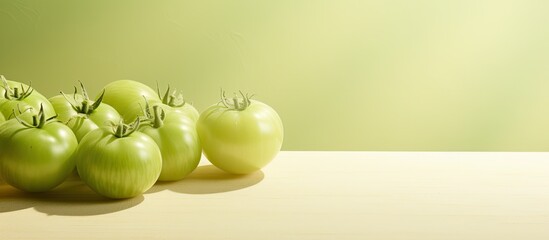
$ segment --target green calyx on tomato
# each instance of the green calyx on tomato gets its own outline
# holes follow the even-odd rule
[[[145,98],[145,107],[143,110],[143,117],[144,121],[154,128],[158,128],[163,126],[165,117],[166,115],[164,110],[158,105],[154,105],[152,108],[152,113],[151,111],[149,103],[148,103]]]
[[[160,89],[157,82],[157,90],[158,96],[163,104],[171,107],[165,110],[169,111],[173,111],[183,113],[193,120],[193,123],[197,121],[199,117],[199,113],[197,109],[191,104],[185,101],[182,94],[176,90],[171,91],[169,84],[167,89],[163,95],[161,94]]]
[[[177,90],[175,90],[170,93],[170,86],[168,85],[164,95],[161,94],[160,89],[157,81],[157,93],[163,104],[165,104],[171,107],[180,107],[185,106],[186,102],[183,98],[181,93],[177,94]]]
[[[17,121],[24,126],[30,128],[42,128],[46,123],[51,121],[51,120],[55,119],[56,116],[51,117],[47,119],[46,118],[44,112],[43,106],[41,105],[40,109],[38,113],[39,114],[33,114],[32,117],[32,123],[27,123],[27,122],[16,115],[14,110],[12,114]]]
[[[6,78],[2,75],[0,75],[0,77],[3,83],[3,87],[5,91],[3,96],[5,99],[12,100],[22,100],[28,97],[32,94],[34,90],[30,85],[31,84],[30,82],[26,89],[25,88],[23,84],[21,84],[19,89],[19,87],[10,87],[8,83]]]
[[[66,100],[77,113],[88,115],[92,113],[93,111],[99,107],[102,101],[105,91],[104,89],[102,92],[96,100],[91,104],[89,104],[93,101],[91,101],[87,92],[82,82],[80,82],[82,93],[83,98],[80,102],[77,98],[77,94],[78,92],[76,87],[74,87],[74,90],[73,99],[75,103],[73,104],[69,98],[62,91],[61,93]]]
[[[119,122],[121,118],[118,112],[112,107],[107,104],[102,102],[105,90],[99,95],[95,101],[90,100],[88,93],[81,81],[80,86],[82,90],[82,94],[79,94],[77,88],[74,86],[74,93],[70,94],[61,93],[60,95],[57,95],[48,99],[58,115],[58,119],[71,128],[79,141],[90,131],[105,126],[109,126]]]
[[[0,113],[4,115],[5,118],[10,118],[13,110],[24,109],[26,112],[29,108],[35,114],[37,114],[39,108],[43,107],[45,115],[49,117],[56,115],[55,111],[49,100],[35,90],[31,86],[18,82],[7,80],[4,76],[0,75],[3,85],[0,89]]]
[[[225,92],[224,90],[221,90],[221,102],[226,108],[234,110],[242,111],[246,109],[251,103],[251,98],[253,97],[253,93],[252,95],[246,94],[245,96],[240,90],[239,92],[241,96],[242,97],[238,97],[236,93],[234,97],[230,100],[226,97]]]
[[[133,123],[129,124],[125,124],[121,119],[119,123],[113,126],[113,130],[112,132],[115,137],[119,138],[123,138],[128,136],[137,131],[140,125],[140,118],[136,118],[136,119]]]

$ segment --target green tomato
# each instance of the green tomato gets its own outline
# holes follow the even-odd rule
[[[201,114],[197,124],[197,129],[206,158],[214,165],[227,172],[237,174],[247,174],[259,170],[271,162],[280,150],[283,142],[283,125],[281,119],[274,109],[264,103],[250,99],[247,95],[240,98],[235,97],[229,101],[222,93],[222,101],[218,104],[213,105],[208,108]]]
[[[138,196],[152,187],[159,177],[162,167],[162,160],[160,150],[152,138],[140,132],[134,132],[139,122],[130,126],[123,124],[118,125],[115,131],[109,127],[101,127],[90,132],[82,138],[74,155],[79,176],[89,187],[99,194],[109,198],[128,198]]]
[[[117,111],[112,107],[102,102],[102,94],[94,101],[90,100],[85,89],[81,83],[83,95],[75,93],[67,95],[64,94],[55,96],[49,99],[49,100],[57,113],[57,118],[71,128],[77,137],[79,142],[85,134],[99,127],[110,126],[114,123],[118,123],[121,118]]]
[[[103,98],[103,102],[111,106],[119,112],[121,117],[127,122],[133,122],[138,116],[142,114],[144,106],[140,104],[144,98],[153,103],[161,102],[156,91],[155,91],[148,86],[139,82],[131,80],[118,80],[105,85],[105,92]]]
[[[57,186],[64,181],[74,168],[75,164],[71,157],[77,146],[77,142],[76,138],[70,129],[61,123],[56,121],[46,121],[42,110],[38,115],[33,115],[33,123],[27,123],[20,119],[11,119],[0,125],[0,174],[5,181],[9,184],[24,191],[33,192],[43,192],[51,189]],[[22,115],[27,115],[32,113],[27,112]]]
[[[27,107],[32,107],[34,111],[33,114],[38,114],[38,110],[42,107],[46,117],[52,117],[56,115],[55,111],[53,107],[47,99],[41,94],[28,85],[17,82],[7,80],[2,76],[0,76],[2,80],[3,87],[0,92],[1,98],[3,98],[0,102],[0,113],[7,119],[15,110],[16,114],[20,110],[24,111]]]
[[[147,111],[150,124],[144,125],[140,128],[140,131],[151,137],[159,147],[162,155],[162,170],[158,180],[163,181],[174,181],[182,179],[196,169],[200,161],[202,150],[194,122],[184,114],[173,112],[165,112],[165,116],[162,112],[161,104],[153,106],[153,112]],[[168,106],[163,105],[163,108],[170,108]]]

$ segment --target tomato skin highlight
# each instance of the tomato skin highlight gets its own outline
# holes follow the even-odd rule
[[[259,101],[251,100],[251,104],[245,110],[237,110],[228,108],[220,104],[216,104],[211,106],[201,113],[200,117],[197,123],[197,129],[202,145],[204,154],[211,163],[224,171],[235,174],[247,174],[257,171],[265,166],[274,159],[280,150],[283,142],[283,125],[281,119],[274,109],[267,105]]]
[[[151,103],[157,103],[161,102],[157,92],[145,84],[131,80],[118,80],[108,84],[104,87],[105,91],[103,102],[111,106],[116,109],[125,122],[133,122],[137,117],[137,116],[142,114],[142,109],[144,106],[140,105],[144,100],[144,98]]]
[[[76,165],[79,176],[89,187],[99,194],[109,198],[115,198],[115,199],[135,197],[143,193],[153,186],[160,174],[162,167],[162,160],[160,150],[156,144],[151,138],[144,134],[139,132],[133,132],[131,135],[123,137],[116,137],[113,133],[111,128],[107,127],[104,127],[93,130],[83,137],[75,153]]]
[[[199,115],[200,115],[197,109],[193,106],[187,103],[180,107],[172,107],[169,109],[167,109],[167,111],[171,111],[170,110],[174,112],[183,114],[190,118],[192,121],[196,123],[197,120],[198,122]]]
[[[19,189],[29,192],[43,192],[54,188],[63,182],[70,174],[73,170],[75,166],[72,156],[77,146],[76,138],[70,129],[61,123],[57,122],[46,123],[42,128],[29,128],[20,124],[16,119],[11,119],[0,125],[0,174],[7,183]]]

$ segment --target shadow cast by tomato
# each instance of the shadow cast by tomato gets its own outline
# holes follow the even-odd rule
[[[34,206],[37,204],[35,199],[28,195],[32,195],[19,190],[7,184],[4,180],[0,179],[0,213],[16,211],[26,209]]]
[[[194,170],[190,175],[180,181],[170,182],[158,182],[145,194],[168,190],[179,193],[194,194],[206,194],[219,193],[239,190],[250,187],[261,182],[264,178],[264,174],[261,170],[250,174],[242,175],[236,175],[227,173],[212,165],[203,165]]]
[[[1,183],[0,188],[0,212],[8,212],[20,210],[33,207],[36,211],[51,215],[76,216],[85,216],[106,214],[120,211],[134,207],[144,201],[144,196],[139,196],[134,198],[117,200],[109,199],[99,195],[92,190],[76,176],[71,176],[62,184],[56,188],[50,191],[42,193],[27,193],[14,188],[5,183]]]

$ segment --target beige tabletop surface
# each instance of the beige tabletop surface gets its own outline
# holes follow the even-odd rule
[[[287,151],[280,153],[272,163],[259,172],[243,176],[228,175],[215,168],[204,159],[199,167],[185,180],[169,183],[158,183],[142,196],[124,200],[108,200],[97,195],[74,175],[59,187],[47,193],[37,194],[25,194],[0,181],[0,239],[270,239],[498,239],[549,240],[549,153],[485,152],[325,152]]]

